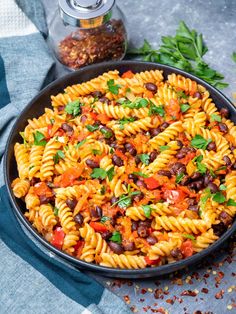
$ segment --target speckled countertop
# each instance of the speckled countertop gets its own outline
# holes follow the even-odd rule
[[[231,240],[225,248],[209,258],[201,264],[184,271],[160,278],[154,278],[147,280],[115,280],[97,276],[95,277],[127,302],[134,312],[139,313],[204,314],[213,314],[236,313],[236,256],[235,241]],[[140,46],[145,38],[156,48],[160,44],[161,36],[174,34],[180,20],[184,20],[188,26],[202,33],[209,49],[205,59],[214,68],[225,76],[225,81],[231,85],[223,91],[232,100],[232,92],[236,90],[236,66],[231,59],[232,50],[236,51],[236,0],[155,0],[151,1],[139,0],[117,0],[119,5],[126,15],[130,37],[130,44],[134,46]],[[47,18],[49,23],[56,6],[56,0],[43,0],[47,14]],[[65,71],[58,65],[57,70],[58,76],[64,75]]]

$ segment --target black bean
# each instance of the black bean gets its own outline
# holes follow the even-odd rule
[[[203,187],[203,180],[200,179],[200,180],[195,181],[189,184],[189,187],[192,189],[197,190],[197,191],[202,189]]]
[[[102,208],[98,206],[95,207],[97,208],[95,208],[98,215],[98,217],[102,217],[103,215]]]
[[[222,221],[225,226],[228,226],[232,223],[233,219],[227,212],[223,211],[222,211],[219,216],[220,221]]]
[[[82,225],[84,220],[83,216],[79,213],[75,216],[74,217],[74,221],[80,225]]]
[[[148,228],[152,227],[151,226],[151,220],[144,220],[146,221],[141,221],[139,222],[139,226],[144,226]]]
[[[148,244],[153,245],[156,243],[157,243],[157,241],[156,237],[155,237],[151,235],[147,237],[146,240],[148,243]]]
[[[112,129],[105,126],[102,126],[100,129],[101,133],[103,134],[106,139],[111,139],[109,138],[114,137],[114,133]]]
[[[224,123],[219,122],[218,127],[219,125],[219,129],[222,133],[226,134],[228,132],[228,128],[226,124]]]
[[[176,156],[177,159],[181,159],[185,157],[186,154],[182,151],[179,151],[176,155]]]
[[[172,250],[171,251],[170,253],[172,257],[178,260],[183,258],[183,256],[181,250],[178,248],[176,248]]]
[[[154,93],[155,95],[157,91],[157,87],[154,83],[148,82],[149,83],[145,83],[144,85],[146,89]]]
[[[206,173],[204,176],[204,186],[206,186],[210,183],[209,182],[213,181],[214,178],[209,174],[211,173]]]
[[[91,93],[92,96],[96,98],[101,98],[103,95],[101,91],[95,91]]]
[[[108,231],[105,231],[101,233],[102,238],[105,240],[109,240],[112,236],[112,232]]]
[[[190,205],[188,208],[188,209],[197,213],[198,213],[199,210],[198,205]]]
[[[223,159],[226,165],[229,166],[231,165],[231,161],[229,157],[228,156],[224,156]]]
[[[202,97],[200,92],[195,92],[193,96],[193,98],[196,98],[201,99]]]
[[[110,241],[108,244],[112,251],[116,254],[122,254],[124,251],[123,246],[120,244]]]
[[[130,242],[123,243],[123,247],[125,251],[133,251],[135,248],[135,243],[133,242],[128,241]]]
[[[146,185],[144,181],[140,179],[138,180],[137,180],[136,184],[138,187],[142,187],[146,188]]]
[[[221,108],[220,111],[221,116],[227,118],[229,117],[229,110],[226,108]]]
[[[66,123],[63,123],[61,126],[62,129],[66,132],[70,134],[74,133],[73,132],[73,127]]]
[[[51,200],[51,198],[46,196],[47,195],[41,195],[39,196],[40,204],[40,205],[49,203]]]
[[[94,168],[99,168],[99,163],[98,162],[93,160],[94,159],[87,159],[86,161],[86,165],[91,168],[93,169]]]
[[[111,198],[111,204],[117,203],[119,200],[120,199],[114,196]]]
[[[215,193],[218,192],[218,187],[215,183],[211,182],[210,182],[207,187],[210,189],[211,193]]]
[[[152,152],[151,152],[149,157],[149,161],[152,162],[155,160],[158,155],[159,154],[155,151],[154,151]]]
[[[236,163],[234,163],[231,168],[233,169],[231,170],[236,170]]]
[[[183,163],[177,162],[173,164],[170,170],[172,174],[177,175],[175,174],[185,173],[186,171],[186,167]]]
[[[65,108],[65,106],[61,105],[57,107],[58,111],[60,112],[64,110]]]
[[[230,148],[231,151],[234,151],[236,148],[236,146],[232,145]]]
[[[126,143],[125,146],[126,151],[130,153],[130,155],[135,156],[136,156],[137,152],[137,151],[134,146],[130,143]]]
[[[112,136],[111,138],[105,138],[105,143],[108,145],[110,145],[115,141],[115,137]]]
[[[210,142],[207,146],[207,150],[212,151],[210,150],[215,151],[217,150],[216,143],[214,142]]]
[[[167,122],[165,122],[161,124],[160,129],[162,131],[164,131],[169,125],[169,123]]]
[[[132,223],[131,228],[132,232],[137,230],[138,226],[138,222],[136,221],[132,221]]]
[[[192,180],[195,180],[199,179],[202,175],[198,172],[194,172],[191,177]]]
[[[132,199],[134,202],[138,202],[142,200],[144,196],[144,194],[145,193],[141,192],[139,194],[132,196]]]
[[[139,180],[138,179],[138,176],[134,174],[129,174],[128,177],[128,179],[135,181]]]
[[[227,228],[223,222],[221,220],[221,222],[217,224],[213,224],[212,227],[215,235],[220,236],[227,230]]]
[[[100,102],[109,104],[110,102],[110,100],[106,97],[104,96],[100,98],[99,99]]]
[[[135,163],[138,164],[141,162],[139,155],[135,156]]]
[[[68,199],[66,200],[66,204],[69,208],[73,210],[75,207],[77,203],[77,200],[73,198],[74,199]]]
[[[124,164],[123,160],[118,156],[115,154],[113,154],[112,159],[113,164],[119,167],[123,166]]]
[[[181,149],[183,146],[183,145],[182,141],[178,140],[177,139],[177,144]]]
[[[170,171],[166,170],[159,170],[158,173],[158,175],[167,176],[165,177],[171,178],[172,175]]]
[[[140,237],[144,238],[148,237],[149,233],[147,227],[142,225],[138,227],[137,232]]]
[[[37,183],[40,182],[40,178],[33,177],[30,181],[30,185],[33,186]]]
[[[157,136],[161,131],[160,127],[156,128],[149,129],[151,130],[149,131],[151,136],[152,137]]]
[[[126,151],[125,148],[121,146],[117,146],[116,149],[123,153],[124,155]]]

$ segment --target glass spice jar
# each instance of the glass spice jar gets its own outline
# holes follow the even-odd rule
[[[125,25],[124,16],[120,9],[116,5],[114,0],[59,0],[59,10],[56,11],[49,28],[49,40],[56,56],[62,64],[71,69],[78,69],[89,64],[112,60],[121,60],[125,54],[127,46],[127,33]]]

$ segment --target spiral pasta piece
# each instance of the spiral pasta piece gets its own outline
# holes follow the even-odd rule
[[[139,256],[129,255],[119,254],[121,255],[106,253],[102,253],[101,256],[101,260],[100,265],[103,266],[117,268],[126,268],[130,269],[135,268],[133,269],[141,268],[145,268],[146,266],[146,262],[144,258],[144,256]]]
[[[41,218],[43,226],[49,229],[49,228],[52,229],[57,223],[56,217],[55,216],[51,205],[44,204],[40,206],[39,211],[39,215]]]
[[[16,178],[12,183],[11,187],[13,188],[13,192],[14,194],[17,198],[21,198],[25,196],[27,193],[30,187],[30,185],[29,181],[24,179]]]
[[[28,177],[29,167],[29,151],[27,147],[23,144],[16,143],[14,147],[14,151],[17,164],[17,167],[20,179],[24,179]]]
[[[193,242],[193,248],[195,252],[199,252],[205,249],[210,245],[220,238],[214,234],[213,229],[209,229],[208,231],[203,233],[200,235],[196,237],[196,241]]]

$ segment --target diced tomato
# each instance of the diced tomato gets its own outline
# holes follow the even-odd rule
[[[152,194],[154,197],[156,202],[160,200],[161,198],[161,191],[159,190],[154,190],[152,193]]]
[[[90,112],[91,108],[89,105],[84,105],[86,106],[82,106],[82,113],[84,114]]]
[[[144,181],[147,186],[147,189],[151,190],[153,189],[157,189],[155,188],[159,187],[160,184],[159,183],[155,178],[151,177],[147,178],[144,178]]]
[[[127,160],[127,156],[124,154],[118,149],[116,149],[115,152],[115,154],[123,160]]]
[[[180,250],[181,248],[181,251],[185,258],[188,257],[192,256],[193,254],[193,245],[191,240],[189,239],[182,243]]]
[[[174,190],[168,190],[164,191],[164,197],[169,203],[173,204],[178,203],[183,201],[186,195],[182,190],[176,190],[172,189]]]
[[[92,221],[91,223],[90,221],[90,226],[97,232],[106,232],[108,230],[106,226],[103,224],[99,222],[96,222]]]
[[[65,131],[60,128],[55,132],[55,133],[56,136],[60,136],[58,137],[64,136],[65,132]]]
[[[154,96],[152,92],[148,90],[145,91],[143,96],[147,98],[153,98],[153,96]]]
[[[91,115],[92,119],[97,120],[98,115],[94,112],[90,112],[90,117]]]
[[[107,124],[111,119],[104,113],[99,113],[97,116],[97,120],[98,120],[103,124]]]
[[[152,266],[150,265],[155,265],[159,263],[160,259],[160,258],[153,260],[149,259],[148,255],[147,257],[146,255],[144,258],[148,266],[149,265]]]
[[[177,100],[173,99],[171,99],[168,106],[165,106],[165,110],[168,116],[169,115],[171,117],[175,117],[175,119],[179,119],[180,115],[180,106]]]
[[[131,70],[129,70],[127,71],[122,74],[122,78],[131,78],[135,75],[134,74]]]
[[[77,257],[79,258],[82,252],[83,248],[85,244],[85,241],[81,240],[80,239],[74,247],[76,257]]]
[[[49,188],[45,182],[38,182],[40,183],[36,183],[34,187],[34,191],[38,196],[42,196],[43,195],[47,197],[49,197],[53,196],[52,190]]]
[[[183,186],[178,186],[178,189],[189,195],[189,197],[196,197],[198,194],[195,193],[190,191],[188,188],[189,187]]]
[[[62,248],[63,243],[65,235],[65,234],[61,227],[57,227],[54,231],[53,234],[51,244],[57,248],[60,249]]]
[[[186,165],[186,163],[187,165],[189,161],[193,159],[196,155],[196,153],[194,152],[190,152],[192,153],[189,153],[183,158],[179,160],[180,162]]]
[[[82,167],[79,168],[73,167],[65,171],[61,176],[60,185],[61,187],[65,187],[73,185],[75,180],[80,177],[82,173],[84,168]]]
[[[88,134],[87,132],[82,132],[84,131],[80,132],[80,133],[77,138],[78,142],[80,142],[85,139],[86,139],[86,138]]]

